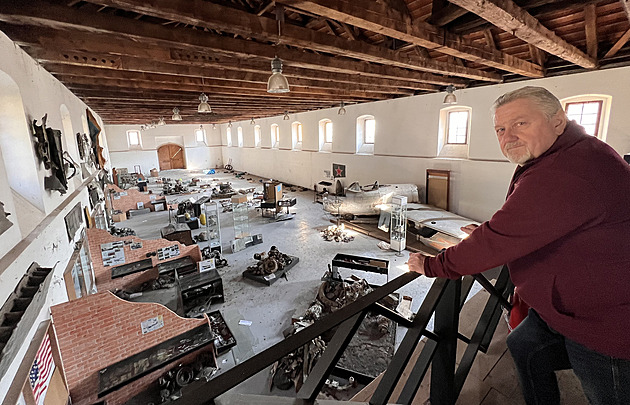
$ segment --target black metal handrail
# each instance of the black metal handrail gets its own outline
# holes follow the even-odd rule
[[[413,320],[409,321],[394,312],[386,310],[376,302],[417,278],[420,274],[409,272],[403,274],[289,337],[206,382],[196,381],[182,389],[182,397],[172,403],[178,405],[212,404],[215,398],[331,329],[338,327],[334,335],[297,395],[305,403],[312,403],[335,366],[368,311],[375,311],[409,328],[383,376],[370,401],[372,405],[386,404],[390,397],[422,336],[427,336],[427,341],[396,403],[411,403],[429,366],[432,365],[431,400],[432,405],[451,405],[455,403],[477,352],[486,350],[500,317],[501,309],[513,287],[509,279],[507,267],[503,266],[494,286],[488,282],[483,287],[491,287],[488,301],[471,338],[463,337],[458,331],[459,315],[465,299],[473,284],[472,277],[454,280],[436,279],[427,294]],[[458,338],[468,345],[457,370],[455,357]],[[433,314],[435,315],[433,332],[425,330]]]

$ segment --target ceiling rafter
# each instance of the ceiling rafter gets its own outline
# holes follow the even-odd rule
[[[552,31],[543,26],[537,19],[510,0],[449,0],[453,3],[465,9],[478,15],[486,20],[526,42],[544,50],[549,53],[588,69],[597,67],[596,60],[559,37]]]
[[[415,21],[411,24],[405,22],[403,18],[392,10],[383,7],[375,2],[361,3],[345,0],[280,0],[284,4],[289,4],[308,11],[371,31],[414,44],[449,55],[529,77],[542,77],[541,67],[496,50],[490,50],[476,44],[458,35],[452,34],[442,29],[420,21]]]
[[[388,64],[404,68],[463,77],[471,79],[494,82],[500,82],[502,78],[498,74],[457,66],[453,66],[433,60],[423,60],[419,58],[406,59],[400,57],[393,51],[356,40],[351,47],[344,39],[286,23],[282,27],[282,34],[278,35],[277,23],[275,19],[265,18],[203,1],[203,8],[196,1],[174,3],[169,0],[154,0],[149,4],[143,0],[92,0],[97,4],[116,6],[128,10],[170,20],[175,20],[193,25],[217,29],[224,31],[246,35],[259,39],[322,52],[342,53],[350,57],[376,63]],[[99,21],[92,21],[91,26],[107,26]],[[69,19],[57,15],[60,20],[69,23]],[[28,7],[34,2],[39,4],[39,0],[33,0]],[[41,9],[36,11],[41,14]]]

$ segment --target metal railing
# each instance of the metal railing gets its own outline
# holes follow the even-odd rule
[[[206,382],[196,381],[182,389],[182,397],[172,403],[178,405],[213,404],[215,398],[331,329],[338,327],[326,348],[297,394],[298,403],[312,404],[369,310],[374,311],[408,328],[404,337],[369,402],[373,405],[383,405],[388,402],[422,336],[428,337],[425,345],[396,402],[400,404],[410,404],[415,396],[426,373],[431,365],[431,378],[430,399],[432,405],[453,405],[460,393],[477,353],[486,351],[500,318],[502,305],[510,307],[507,299],[513,288],[506,266],[502,266],[494,286],[483,275],[468,276],[456,280],[436,279],[412,321],[376,302],[416,279],[420,274],[408,272],[392,280],[344,307],[210,380]],[[466,298],[476,279],[491,293],[471,337],[466,337],[458,332],[459,314]],[[456,367],[456,349],[458,338],[467,345],[458,367]],[[435,313],[434,330],[430,331],[425,328]]]

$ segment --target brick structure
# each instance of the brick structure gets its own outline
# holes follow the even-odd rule
[[[209,324],[208,318],[200,319],[188,319],[180,317],[162,305],[151,303],[131,303],[118,298],[109,292],[103,292],[51,307],[51,314],[73,405],[91,404],[104,399],[110,405],[122,404],[143,390],[164,372],[182,362],[195,357],[191,354],[151,373],[101,398],[97,398],[99,383],[98,371],[106,367],[201,325]],[[142,335],[141,322],[160,315],[163,317],[164,327]]]
[[[119,241],[129,240],[142,243],[142,248],[131,250],[130,245],[124,245],[125,263],[130,263],[141,260],[146,259],[146,254],[150,252],[154,252],[159,248],[163,248],[171,246],[175,244],[179,245],[180,255],[176,257],[165,260],[158,260],[156,256],[151,256],[153,266],[157,266],[157,264],[179,259],[186,256],[190,256],[195,263],[201,260],[201,253],[199,247],[196,245],[187,246],[175,241],[170,241],[165,239],[147,240],[141,239],[135,236],[119,237],[111,235],[108,231],[90,227],[87,231],[87,237],[93,266],[97,289],[99,291],[122,289],[126,287],[137,286],[146,281],[157,279],[157,271],[144,271],[113,279],[111,277],[111,268],[116,266],[104,266],[101,254],[101,244]]]
[[[110,189],[117,193],[125,192],[128,194],[122,196],[118,199],[114,199],[112,194],[111,200],[112,208],[115,210],[119,210],[126,214],[130,210],[136,210],[138,201],[144,203],[144,208],[148,208],[152,211],[155,211],[155,207],[151,202],[151,198],[159,200],[164,198],[164,196],[159,196],[155,194],[150,194],[147,192],[141,192],[134,188],[124,190],[113,184],[110,184],[106,187],[108,188],[107,193],[111,193]]]

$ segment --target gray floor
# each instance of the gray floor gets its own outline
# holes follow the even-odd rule
[[[313,202],[313,191],[291,191],[284,186],[285,197],[297,197],[297,203],[290,211],[295,214],[293,219],[279,222],[262,216],[260,211],[253,207],[249,210],[249,221],[252,234],[262,234],[264,243],[247,248],[239,252],[231,253],[230,242],[234,236],[232,212],[222,213],[220,217],[223,252],[229,266],[219,269],[224,285],[225,303],[215,305],[210,310],[220,310],[239,343],[233,350],[219,359],[219,366],[224,370],[262,351],[283,339],[282,330],[290,325],[291,317],[302,315],[312,301],[321,283],[321,278],[335,254],[343,253],[389,260],[389,276],[358,271],[353,273],[373,284],[382,284],[406,271],[407,251],[398,256],[395,251],[385,251],[377,247],[378,240],[357,233],[351,242],[326,242],[319,233],[330,225],[332,217],[323,210],[321,204]],[[242,277],[242,273],[247,267],[256,263],[253,253],[268,251],[272,245],[277,246],[280,251],[299,258],[299,263],[287,273],[287,279],[280,279],[269,287]],[[217,169],[215,174],[208,175],[203,171],[172,170],[160,172],[160,177],[168,177],[186,182],[193,177],[201,178],[201,183],[209,183],[213,181],[230,181],[235,190],[255,187],[257,191],[262,192],[262,184],[259,177],[247,174],[241,180],[221,169]],[[135,230],[138,236],[145,239],[155,239],[160,237],[159,230],[169,222],[169,211],[139,215],[116,225],[120,227],[129,227]],[[433,280],[421,277],[398,292],[413,297],[412,310],[417,311]],[[267,372],[263,371],[235,389],[239,393],[268,393]],[[176,203],[192,197],[198,199],[200,192],[186,195],[167,196],[168,203]],[[160,194],[162,186],[154,181],[158,178],[149,178],[149,189]],[[397,343],[401,341],[405,329],[399,328],[397,335]],[[240,320],[252,322],[249,326],[239,324]],[[346,270],[341,276],[350,276],[350,270]],[[203,231],[202,226],[192,234]],[[209,189],[205,194],[210,195]]]

